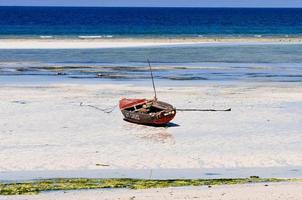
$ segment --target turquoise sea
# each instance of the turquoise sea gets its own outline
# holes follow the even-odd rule
[[[244,43],[238,44],[179,45],[137,48],[79,49],[0,49],[0,80],[18,79],[25,77],[38,77],[42,79],[56,76],[58,80],[85,80],[92,79],[96,81],[109,80],[127,81],[132,80],[146,80],[150,78],[146,60],[150,59],[155,72],[156,79],[175,81],[196,81],[201,82],[214,81],[279,82],[302,82],[302,44],[255,44]],[[89,37],[100,38],[151,38],[162,37],[166,38],[203,37],[298,37],[302,36],[302,9],[269,9],[211,8],[88,8],[24,7],[0,7],[0,38],[77,38],[81,39]]]
[[[149,68],[146,62],[147,58],[151,61],[157,79],[185,81],[187,80],[198,81],[237,81],[280,82],[302,82],[302,44],[268,44],[236,45],[231,44],[227,45],[202,45],[163,47],[129,48],[95,49],[66,49],[14,50],[0,50],[0,79],[4,77],[13,77],[38,76],[46,78],[52,76],[58,76],[58,79],[93,79],[97,81],[106,80],[120,80],[124,81],[135,80],[145,80],[150,78]]]

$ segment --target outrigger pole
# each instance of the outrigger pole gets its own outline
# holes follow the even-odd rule
[[[149,59],[147,59],[149,66],[152,80],[153,87],[155,96],[155,100],[157,100],[157,96],[156,89],[155,87],[153,74],[151,65]]]

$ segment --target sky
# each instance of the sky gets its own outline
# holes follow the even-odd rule
[[[302,0],[0,0],[0,6],[112,6],[125,7],[123,6],[131,7],[135,6],[136,7],[302,7]]]

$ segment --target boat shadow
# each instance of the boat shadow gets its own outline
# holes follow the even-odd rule
[[[165,125],[163,126],[166,127],[179,127],[181,125],[174,123],[171,122]]]

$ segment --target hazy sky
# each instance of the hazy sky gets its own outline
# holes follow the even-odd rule
[[[24,6],[78,6],[130,6],[128,7],[134,6],[171,7],[302,7],[302,0],[0,0],[0,6],[6,5],[15,6],[21,5]]]

